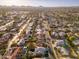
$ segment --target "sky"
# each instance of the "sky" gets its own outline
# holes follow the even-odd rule
[[[0,5],[4,5],[11,6],[15,5],[16,6],[43,6],[48,7],[61,6],[79,6],[79,0],[0,0]]]

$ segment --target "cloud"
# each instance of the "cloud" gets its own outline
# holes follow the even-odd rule
[[[13,5],[22,6],[20,5],[29,6],[27,5],[34,6],[41,6],[39,5],[44,6],[67,6],[78,5],[79,7],[79,0],[0,0],[0,5],[9,5],[9,6]]]

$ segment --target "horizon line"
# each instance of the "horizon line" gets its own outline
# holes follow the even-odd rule
[[[79,7],[78,5],[76,6],[77,5],[69,6],[44,6],[40,5],[38,6],[26,5],[28,6],[24,5],[20,5],[22,6],[16,5],[0,5],[1,6],[12,7],[12,6],[17,7],[29,7],[27,6],[32,7]]]

